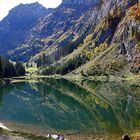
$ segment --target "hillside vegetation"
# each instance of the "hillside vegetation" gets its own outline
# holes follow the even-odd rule
[[[66,75],[64,74],[73,75],[93,76],[97,75],[99,76],[101,75],[128,76],[132,74],[139,74],[140,66],[140,50],[139,46],[140,46],[139,42],[140,38],[139,29],[140,22],[139,18],[140,14],[140,4],[132,5],[125,10],[127,11],[122,10],[120,6],[116,4],[115,7],[108,12],[108,15],[101,19],[99,23],[95,27],[95,29],[90,32],[83,40],[78,46],[76,50],[75,50],[70,54],[56,62],[42,69],[40,73],[47,74],[56,74]]]

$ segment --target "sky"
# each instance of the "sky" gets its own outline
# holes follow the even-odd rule
[[[47,8],[54,8],[58,6],[61,2],[63,0],[0,0],[0,20],[1,20],[8,14],[9,10],[10,10],[14,7],[20,4],[21,3],[25,4],[28,3],[38,2]]]

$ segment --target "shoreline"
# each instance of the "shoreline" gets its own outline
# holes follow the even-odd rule
[[[32,130],[37,128],[32,126],[33,125],[28,125],[24,126],[23,124],[18,125],[14,123],[4,122],[5,129],[0,130],[0,135],[1,137],[3,133],[6,137],[7,136],[14,138],[11,140],[28,140],[32,139],[37,140],[53,140],[47,138],[47,135],[51,133],[51,132],[43,132],[43,133],[37,130]],[[123,134],[98,134],[90,132],[91,133],[84,133],[76,132],[78,133],[70,132],[72,133],[64,132],[52,132],[53,135],[54,134],[63,134],[67,140],[91,140],[89,139],[96,140],[103,140],[101,139],[110,140],[121,140],[121,138]],[[136,140],[140,139],[140,133],[139,131],[134,133],[129,133],[131,140]],[[13,128],[12,130],[9,128]],[[0,127],[1,129],[1,125]]]
[[[57,75],[59,74],[51,75],[41,75],[31,74],[33,75],[28,75],[16,77],[2,78],[1,76],[0,81],[0,85],[11,84],[11,83],[13,84],[14,83],[23,82],[31,80],[31,82],[35,82],[36,80],[40,78],[41,79],[45,78],[60,79],[65,79],[71,81],[77,81],[75,82],[87,80],[95,82],[128,82],[133,84],[138,83],[136,84],[140,84],[140,75],[132,75],[124,77],[118,76],[108,75],[110,76],[90,76],[74,75]]]
[[[124,77],[108,76],[91,76],[87,77],[78,75],[76,76],[71,76],[63,75],[65,76],[59,75],[49,75],[51,76],[45,75],[33,75],[29,76],[22,76],[18,77],[6,78],[10,80],[10,83],[15,83],[28,81],[30,80],[32,82],[37,82],[37,79],[41,79],[46,78],[51,79],[49,78],[56,79],[65,79],[69,81],[75,81],[75,82],[87,80],[95,82],[127,82],[133,84],[140,84],[140,75],[133,75],[128,77]]]

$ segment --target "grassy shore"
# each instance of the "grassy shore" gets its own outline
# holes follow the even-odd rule
[[[36,135],[29,133],[22,132],[20,131],[21,132],[17,131],[10,131],[0,130],[0,137],[1,137],[5,136],[4,137],[8,136],[7,137],[12,139],[10,140],[54,140],[52,139],[48,138],[44,136]],[[109,136],[100,135],[100,136],[95,134],[91,134],[87,135],[86,133],[86,135],[82,134],[66,134],[66,139],[69,140],[98,140],[96,139],[100,140],[104,139],[107,140],[111,139],[112,140],[121,140],[122,135],[121,137],[121,135],[111,136],[107,137]],[[140,133],[133,133],[135,134],[131,134],[129,135],[131,140],[139,140],[140,138]]]
[[[72,76],[74,75],[69,76],[65,75],[64,76],[58,75],[49,75],[51,76],[43,75],[26,75],[28,76],[15,77],[11,78],[11,81],[12,83],[23,82],[27,81],[32,82],[37,82],[38,79],[48,78],[61,79],[61,78],[71,81],[77,81],[88,80],[93,81],[108,82],[112,82],[121,81],[130,83],[135,84],[140,84],[140,75],[132,75],[128,77],[124,77],[108,76],[91,76],[87,77],[79,75],[75,76],[76,75]]]

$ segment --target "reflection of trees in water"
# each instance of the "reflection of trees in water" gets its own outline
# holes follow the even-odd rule
[[[0,105],[2,105],[3,99],[3,95],[4,94],[0,93]]]
[[[48,106],[53,110],[55,111],[53,115],[55,116],[59,127],[62,125],[63,128],[65,124],[66,126],[65,125],[66,128],[65,129],[69,128],[69,127],[78,129],[87,128],[87,129],[94,126],[94,122],[93,124],[88,121],[93,117],[90,111],[85,104],[81,101],[73,97],[68,95],[69,94],[68,91],[64,90],[64,88],[62,88],[58,85],[63,85],[61,81],[48,81],[46,82],[48,83],[44,82],[38,85],[38,89],[41,93],[42,94],[46,96],[44,97],[46,101],[44,101],[44,105]],[[52,122],[51,119],[49,123]],[[55,115],[56,113],[56,117]],[[95,121],[96,123],[96,120]]]
[[[3,103],[3,99],[4,95],[10,93],[11,89],[12,89],[12,85],[8,84],[6,85],[0,86],[0,107]]]
[[[133,131],[135,127],[139,127],[138,124],[139,126],[138,122],[140,117],[140,102],[137,101],[140,99],[139,94],[139,86],[135,86],[123,83],[101,83],[95,86],[94,86],[93,82],[90,82],[86,81],[83,87],[94,94],[96,94],[101,100],[98,101],[100,102],[104,101],[109,104],[113,111],[117,121],[120,127],[124,130],[128,130],[128,129]],[[133,86],[133,91],[132,89]],[[93,93],[92,91],[93,88]]]
[[[47,79],[46,84],[50,85],[68,96],[70,96],[74,98],[79,102],[84,104],[94,117],[92,118],[96,118],[98,125],[100,121],[101,124],[102,122],[102,126],[106,126],[107,127],[107,124],[110,123],[109,127],[112,125],[111,123],[114,123],[115,127],[123,130],[134,129],[135,125],[138,125],[135,121],[135,117],[139,116],[139,112],[136,108],[140,105],[134,101],[134,96],[133,92],[130,87],[130,85],[126,85],[123,83],[95,83],[88,81],[83,81],[85,82],[75,84],[71,82],[69,82],[65,80],[48,80]],[[111,128],[107,128],[109,129],[111,129]]]
[[[135,96],[140,96],[140,85],[133,84],[131,85],[130,86],[130,87],[132,91]]]
[[[40,124],[53,129],[66,130],[91,130],[95,132],[101,132],[104,130],[108,132],[115,132],[135,129],[136,126],[138,126],[137,122],[140,116],[139,112],[140,112],[139,104],[138,99],[139,101],[139,87],[122,83],[100,83],[96,82],[84,81],[76,83],[70,82],[66,80],[60,79],[56,80],[52,79],[40,79],[38,83],[18,83],[8,88],[7,87],[3,88],[3,91],[0,91],[1,95],[3,95],[10,92],[11,89],[16,105],[21,104],[25,107],[17,112],[24,112],[28,114],[25,116],[29,118],[25,121],[31,122],[30,121]],[[11,109],[13,109],[12,106],[11,104]],[[5,91],[8,89],[9,91]]]

